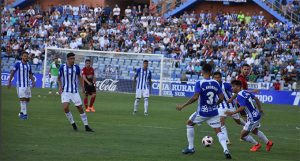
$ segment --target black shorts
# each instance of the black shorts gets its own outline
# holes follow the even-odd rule
[[[85,94],[88,95],[93,95],[91,94],[96,93],[96,87],[93,85],[89,85],[85,84]]]

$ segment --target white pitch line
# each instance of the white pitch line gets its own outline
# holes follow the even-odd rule
[[[115,124],[118,126],[124,126],[133,127],[150,128],[160,129],[173,130],[178,130],[183,129],[184,131],[184,128],[176,128],[170,127],[158,126],[142,125],[138,125],[122,124]],[[281,139],[288,140],[295,140],[300,141],[300,139],[295,138],[297,139],[295,139],[286,137],[281,137],[270,135],[268,135],[268,137]],[[34,118],[29,118],[32,119],[39,119],[43,120],[58,121],[57,119],[44,118],[36,117]],[[108,123],[98,122],[91,122],[89,123],[96,124],[101,124],[108,125]],[[203,132],[201,129],[201,132],[211,133],[215,133],[212,131],[207,131],[203,130]],[[234,133],[230,133],[230,135],[241,136],[238,134]]]

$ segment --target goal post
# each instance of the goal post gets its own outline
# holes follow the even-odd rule
[[[135,69],[142,67],[144,60],[148,60],[149,64],[148,68],[152,73],[152,90],[152,94],[161,96],[168,95],[167,92],[164,92],[163,84],[171,82],[171,73],[173,66],[173,60],[166,58],[160,54],[150,54],[138,53],[118,52],[105,51],[85,50],[69,49],[61,48],[46,48],[45,53],[43,73],[43,83],[42,87],[45,88],[49,87],[49,80],[48,73],[51,63],[57,56],[62,64],[66,63],[67,58],[66,57],[67,53],[72,52],[75,54],[75,64],[79,65],[81,70],[84,66],[85,59],[90,59],[95,70],[95,75],[97,80],[96,85],[97,90],[104,91],[116,92],[131,93],[135,93],[133,86],[133,80],[135,73]]]

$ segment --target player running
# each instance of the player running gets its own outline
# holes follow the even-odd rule
[[[182,150],[183,154],[195,153],[194,144],[194,124],[200,124],[205,121],[210,126],[214,129],[218,137],[220,143],[223,148],[226,159],[231,159],[231,156],[227,147],[226,140],[227,139],[225,135],[221,130],[221,126],[220,117],[218,114],[218,104],[222,103],[224,99],[224,96],[218,82],[210,78],[212,70],[212,68],[209,64],[205,64],[202,69],[202,72],[204,79],[196,83],[194,96],[183,105],[177,105],[176,110],[180,111],[187,106],[193,103],[199,99],[197,111],[192,114],[187,122],[187,133],[188,147]],[[217,99],[218,96],[218,101]]]
[[[138,109],[139,102],[142,97],[144,98],[144,115],[147,116],[148,116],[148,101],[149,95],[150,97],[152,83],[151,78],[151,72],[148,68],[148,60],[144,60],[143,63],[143,68],[138,68],[134,77],[134,82],[133,87],[137,88],[136,89],[136,97],[134,105],[134,109],[133,113],[134,115],[137,113]],[[138,77],[138,81],[137,79]]]
[[[59,63],[58,57],[55,57],[54,61],[51,64],[49,71],[50,85],[50,89],[49,94],[52,94],[52,88],[54,83],[56,84],[57,90],[58,88],[58,81],[57,83],[58,74],[60,66],[60,61]],[[57,91],[56,94],[59,94]]]
[[[227,103],[227,102],[232,96],[232,89],[230,83],[224,82],[222,82],[222,74],[219,72],[215,72],[213,75],[213,77],[219,84],[223,93],[224,97],[224,101],[220,104],[219,105],[218,112],[220,117],[221,123],[221,130],[225,135],[227,139],[227,144],[231,144],[229,139],[227,129],[225,125],[225,121],[226,117],[228,117],[225,113],[225,111],[229,110],[230,111],[235,111],[235,104],[233,103]],[[231,116],[237,124],[245,126],[245,121],[241,118],[240,118],[239,114],[235,114]]]
[[[84,103],[86,111],[87,112],[95,112],[94,106],[93,106],[95,101],[96,95],[96,88],[95,86],[96,80],[94,72],[94,70],[91,66],[91,62],[88,58],[86,61],[85,59],[85,66],[82,70],[82,75],[84,82],[84,90],[85,88],[84,95],[85,93]],[[91,95],[90,104],[88,102],[88,96]]]
[[[22,59],[19,63],[18,61],[14,66],[13,70],[11,72],[8,82],[8,88],[10,88],[12,84],[12,80],[16,72],[17,72],[18,78],[17,76],[17,81],[16,85],[17,89],[17,93],[20,101],[20,107],[21,109],[19,115],[18,115],[20,119],[24,120],[28,119],[27,108],[28,104],[30,101],[31,96],[30,81],[31,79],[32,87],[36,86],[35,85],[35,79],[34,79],[30,64],[28,62],[28,54],[27,52],[23,52],[22,55]]]
[[[69,105],[70,101],[74,103],[78,110],[80,114],[81,118],[82,121],[85,126],[85,130],[88,132],[94,132],[89,126],[87,116],[82,107],[82,103],[78,90],[78,83],[82,83],[81,84],[82,89],[84,89],[82,78],[80,72],[80,68],[79,66],[74,64],[75,60],[75,54],[73,53],[68,53],[67,56],[67,63],[62,65],[59,70],[58,81],[59,87],[59,91],[61,95],[61,99],[64,109],[65,114],[69,121],[73,127],[73,128],[76,132],[78,129],[71,113],[69,110]]]
[[[251,132],[259,137],[259,139],[263,141],[266,145],[266,151],[270,151],[271,147],[273,146],[273,142],[270,140],[268,140],[264,133],[258,130],[260,126],[260,122],[261,114],[263,114],[263,111],[259,99],[256,97],[251,93],[245,90],[242,90],[242,82],[238,80],[235,80],[231,82],[233,92],[237,94],[237,100],[240,105],[240,107],[236,110],[234,112],[230,111],[226,111],[225,113],[230,116],[231,116],[238,113],[243,110],[246,112],[247,117],[247,121],[242,131],[241,132],[241,139],[248,142],[253,144],[252,148],[249,150],[255,152],[259,150],[261,148],[261,144],[260,144],[250,135],[248,134]],[[255,107],[254,100],[256,104],[256,106]]]

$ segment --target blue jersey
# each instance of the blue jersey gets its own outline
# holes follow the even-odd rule
[[[74,65],[71,67],[69,67],[65,64],[64,64],[60,67],[59,72],[59,76],[61,80],[62,84],[62,90],[63,92],[76,93],[78,92],[78,76],[80,76],[80,67],[78,65]]]
[[[244,90],[243,90],[238,93],[237,100],[240,106],[244,106],[245,108],[244,112],[245,111],[246,112],[248,121],[252,121],[250,122],[256,121],[260,119],[260,113],[258,109],[256,107],[254,103],[255,99],[254,101],[255,96],[251,93],[248,92]]]
[[[151,71],[147,69],[147,70],[142,69],[144,68],[140,68],[138,69],[137,69],[135,77],[137,77],[137,80],[136,89],[141,89],[146,90],[144,89],[149,89],[149,85],[151,80]]]
[[[205,80],[198,81],[196,84],[195,89],[195,93],[199,93],[200,94],[198,104],[198,111],[200,116],[206,117],[210,117],[217,116],[218,114],[218,107],[216,103],[217,103],[217,96],[222,93],[221,89],[218,82],[212,79],[203,79]]]
[[[232,88],[230,83],[225,82],[221,82],[220,87],[221,85],[222,92],[224,96],[224,100],[220,105],[219,103],[219,108],[228,109],[236,107],[234,105],[234,103],[227,103],[227,102],[232,96]]]
[[[27,63],[17,62],[14,66],[13,70],[16,72],[17,72],[17,87],[30,87],[30,79],[29,77],[32,73],[31,67],[29,63],[25,62]]]

